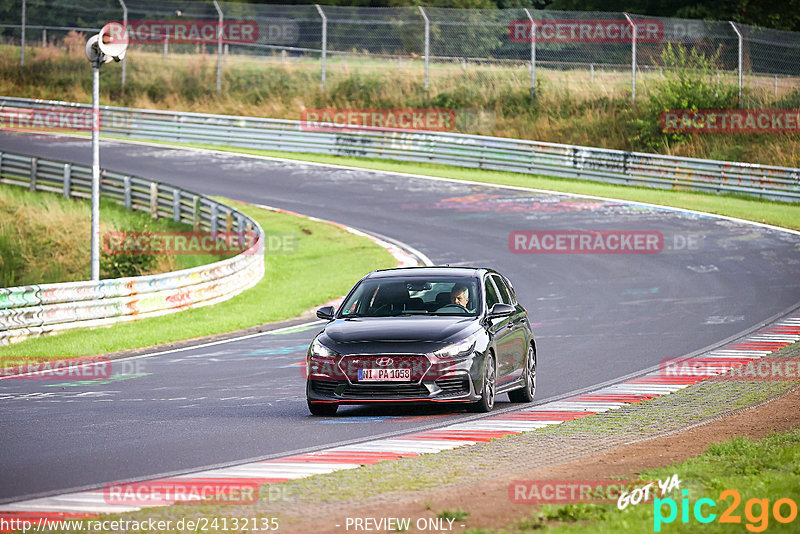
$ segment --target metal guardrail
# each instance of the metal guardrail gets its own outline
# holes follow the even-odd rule
[[[270,150],[390,159],[551,176],[666,189],[687,189],[744,194],[769,199],[794,202],[800,201],[800,169],[765,165],[698,159],[495,137],[423,131],[404,131],[314,123],[288,120],[137,109],[103,106],[101,110],[101,130],[104,135],[173,142],[221,145]],[[27,116],[28,121],[23,129],[36,129],[38,115],[41,128],[47,129],[44,119],[48,112],[56,114],[89,113],[90,105],[9,97],[0,97],[0,121],[19,125],[20,117]]]
[[[259,238],[249,249],[231,258],[194,268],[154,275],[125,278],[0,288],[0,346],[20,341],[29,337],[50,334],[74,328],[104,326],[141,318],[158,316],[183,310],[217,303],[232,297],[257,283],[264,275],[264,232],[256,221],[237,210],[207,197],[147,179],[106,170],[101,170],[101,197],[112,200],[130,209],[147,211],[154,217],[171,217],[174,221],[192,224],[195,231],[226,232],[251,232]],[[23,155],[0,152],[0,183],[25,187],[32,191],[48,191],[62,194],[68,198],[91,198],[91,167]]]

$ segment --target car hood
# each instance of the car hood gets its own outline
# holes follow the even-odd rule
[[[393,343],[403,342],[414,343],[428,342],[441,344],[450,341],[457,341],[461,336],[456,335],[462,332],[465,337],[473,332],[478,319],[474,317],[430,316],[423,317],[407,316],[393,317],[338,319],[327,325],[324,330],[325,336],[337,344],[360,343],[374,343],[378,342]]]

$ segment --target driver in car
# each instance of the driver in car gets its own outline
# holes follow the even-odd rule
[[[451,304],[458,305],[466,310],[469,300],[469,296],[468,287],[464,284],[455,284],[451,291]]]

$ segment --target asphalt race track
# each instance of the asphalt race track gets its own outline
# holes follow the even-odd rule
[[[162,181],[199,192],[278,207],[327,219],[404,242],[428,255],[436,264],[491,266],[508,275],[531,316],[537,338],[539,358],[537,402],[624,376],[709,346],[750,328],[800,302],[800,235],[706,216],[627,204],[314,165],[103,141],[101,166]],[[458,421],[475,415],[441,408],[344,407],[334,418],[313,418],[307,412],[300,362],[319,325],[115,363],[115,379],[64,383],[36,380],[1,380],[0,502],[123,480],[143,478],[295,452]],[[663,235],[663,251],[653,254],[518,254],[509,249],[509,234],[522,230],[655,231]],[[88,164],[91,156],[89,139],[0,133],[0,150]],[[514,406],[501,401],[496,409]]]

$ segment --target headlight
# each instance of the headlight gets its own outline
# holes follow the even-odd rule
[[[473,352],[477,339],[477,332],[460,341],[449,345],[432,353],[440,359],[451,359],[466,358]]]
[[[330,349],[321,343],[317,336],[312,343],[310,352],[312,357],[330,358],[334,358],[338,354],[336,352]]]

